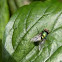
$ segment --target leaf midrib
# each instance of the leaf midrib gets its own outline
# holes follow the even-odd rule
[[[37,22],[35,22],[31,28],[26,32],[20,41],[23,40],[23,39],[32,28],[34,26],[36,26],[34,25],[44,16],[48,14],[45,14],[48,9],[50,6],[49,6],[45,11],[43,15],[37,20]],[[21,43],[19,42],[15,50],[16,52],[18,45]]]

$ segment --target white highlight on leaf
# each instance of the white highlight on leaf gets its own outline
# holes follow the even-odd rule
[[[13,33],[13,29],[8,36],[7,36],[5,44],[5,48],[11,55],[14,51],[12,44],[12,36],[11,36]]]
[[[13,32],[13,28],[12,28],[17,16],[19,15],[17,14],[18,15],[14,15],[13,18],[10,19],[10,21],[7,25],[5,31],[5,37],[6,35],[5,44],[5,48],[10,55],[14,52],[14,50],[12,44],[12,38]]]

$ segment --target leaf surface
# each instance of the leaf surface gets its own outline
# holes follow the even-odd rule
[[[32,3],[32,4],[21,7],[11,18],[9,23],[8,23],[6,27],[4,36],[3,41],[3,45],[4,43],[5,48],[9,54],[9,55],[8,55],[5,53],[7,56],[5,57],[7,60],[7,61],[11,62],[11,59],[12,56],[13,58],[16,62],[49,62],[53,61],[53,62],[57,61],[55,62],[60,62],[62,59],[61,60],[62,56],[62,51],[61,53],[62,49],[62,4],[59,2],[54,2],[53,4],[50,2],[36,2]],[[50,32],[50,33],[47,38],[44,45],[43,44],[43,48],[39,51],[38,46],[37,46],[32,42],[31,41],[32,38],[37,35],[42,32],[43,28],[44,29],[47,28]],[[57,59],[55,58],[61,58],[59,59],[55,60]],[[38,32],[39,29],[39,33]],[[8,56],[11,55],[11,57],[10,56]]]

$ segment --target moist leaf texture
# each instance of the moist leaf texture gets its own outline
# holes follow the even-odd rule
[[[15,59],[16,62],[58,62],[62,61],[61,57],[62,59],[62,3],[58,2],[53,2],[55,3],[44,1],[46,2],[36,2],[32,3],[29,5],[21,7],[11,18],[9,22],[6,27],[3,40],[3,44],[6,50],[9,54],[5,53],[4,53],[6,57],[4,57],[6,61],[7,62],[12,62],[10,61],[14,62]],[[45,29],[46,27],[50,32],[50,33],[47,38],[44,45],[43,46],[43,47],[39,52],[38,47],[39,46],[36,46],[32,41],[31,43],[31,38],[32,38],[37,35],[39,34],[38,31],[39,29],[40,34],[44,28]],[[13,61],[12,58],[14,59]]]

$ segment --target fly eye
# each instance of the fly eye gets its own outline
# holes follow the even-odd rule
[[[49,34],[49,30],[45,29],[44,28],[45,33],[46,31],[48,35]]]
[[[49,34],[49,31],[47,31],[47,34]]]

